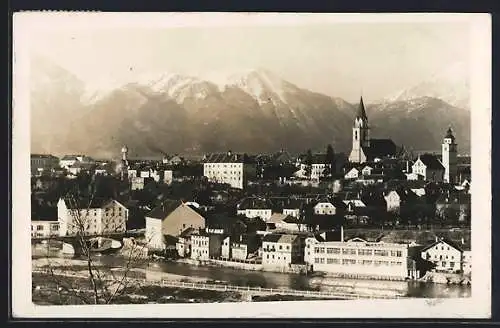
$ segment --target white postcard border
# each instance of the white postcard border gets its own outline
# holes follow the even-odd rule
[[[491,314],[491,110],[491,20],[489,14],[303,14],[187,13],[160,14],[156,13],[47,13],[27,12],[15,14],[13,22],[13,46],[12,177],[12,313],[14,317],[37,318],[91,318],[258,318],[488,318]],[[473,271],[472,297],[467,299],[416,299],[360,301],[325,301],[203,304],[64,306],[35,306],[31,301],[31,266],[29,182],[30,170],[29,165],[30,148],[29,61],[27,57],[31,30],[43,28],[120,28],[200,26],[279,24],[304,24],[401,22],[404,21],[420,21],[424,22],[459,21],[468,22],[471,27],[471,95],[472,129],[471,133],[472,181],[472,235]]]

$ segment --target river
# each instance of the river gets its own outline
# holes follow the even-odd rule
[[[174,262],[151,262],[142,264],[140,268],[183,276],[204,278],[208,280],[214,280],[223,281],[233,285],[262,287],[269,288],[288,288],[301,290],[320,289],[336,289],[349,287],[353,290],[373,291],[398,294],[416,298],[446,298],[471,297],[471,286],[461,285],[451,285],[414,281],[390,281],[360,280],[322,277],[317,275],[304,275],[256,271],[246,271],[223,267],[195,266],[187,264]],[[111,255],[103,255],[95,258],[97,262],[109,267],[123,267],[126,259]],[[33,252],[31,257],[36,258],[42,255],[38,252]],[[56,252],[49,255],[59,257]]]

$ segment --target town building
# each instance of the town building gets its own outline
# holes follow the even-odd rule
[[[462,260],[463,252],[462,248],[453,242],[449,240],[443,238],[439,238],[433,243],[425,247],[421,251],[421,258],[427,261],[431,262],[435,265],[434,269],[437,271],[452,272],[462,272]]]
[[[83,163],[95,164],[95,160],[90,157],[83,155],[66,155],[61,158],[59,162],[59,166],[63,168],[68,169],[76,163],[78,162]]]
[[[145,236],[149,248],[154,249],[165,249],[165,236],[172,236],[177,237],[188,228],[201,229],[205,228],[205,218],[201,212],[196,207],[180,201],[172,200],[165,200],[161,204],[145,215],[146,227]]]
[[[412,174],[421,177],[423,180],[433,182],[443,182],[444,175],[445,171],[444,167],[436,155],[430,154],[420,154],[412,167]]]
[[[268,234],[263,237],[262,246],[262,264],[264,269],[273,270],[285,270],[291,267],[292,264],[296,264],[303,263],[303,247],[301,239],[298,235],[284,234]]]
[[[129,210],[122,204],[116,200],[111,200],[95,198],[90,200],[82,199],[74,201],[68,198],[60,198],[57,204],[59,228],[59,236],[73,236],[79,233],[86,235],[99,235],[119,233],[125,233]]]
[[[403,280],[409,276],[409,268],[408,245],[404,244],[400,244],[379,242],[368,242],[360,238],[354,238],[345,242],[339,241],[318,241],[310,243],[312,249],[307,260],[312,265],[313,271],[324,272],[336,275],[352,277],[379,278],[399,280]]]
[[[344,178],[347,180],[353,180],[357,179],[360,175],[360,170],[355,167],[353,167],[345,174]]]
[[[245,261],[249,259],[253,254],[255,259],[256,253],[260,246],[260,240],[256,234],[249,235],[245,234],[241,235],[235,237],[231,242],[231,248],[230,259],[238,261]]]
[[[293,232],[307,231],[307,226],[298,219],[300,218],[286,214],[278,213],[274,213],[271,217],[266,223],[269,230],[275,230]]]
[[[372,139],[370,136],[370,129],[362,97],[361,97],[354,123],[352,131],[352,149],[349,158],[349,162],[356,163],[363,163],[369,161],[375,161],[387,157],[391,157],[395,156],[397,152],[397,148],[394,142],[390,139]]]
[[[180,257],[190,257],[191,251],[191,237],[192,235],[197,233],[198,230],[193,228],[188,228],[182,232],[178,237],[176,244],[176,249],[179,256]]]
[[[246,185],[249,178],[255,176],[255,164],[252,164],[250,160],[244,155],[240,154],[235,154],[230,151],[226,153],[219,153],[211,154],[205,157],[203,167],[203,175],[208,178],[209,181],[224,184],[229,184],[232,188],[243,189]]]
[[[201,231],[191,235],[191,259],[200,260],[217,259],[221,257],[222,243],[224,236],[217,234],[209,234],[205,232]]]
[[[52,155],[48,154],[31,154],[30,160],[31,170],[32,175],[38,175],[46,171],[50,171],[51,169],[59,167],[59,159],[56,157]]]
[[[254,218],[258,217],[266,221],[271,217],[272,213],[273,206],[272,202],[268,199],[261,198],[255,197],[249,197],[242,200],[237,206],[237,215],[243,215],[248,218]]]
[[[46,238],[59,236],[59,222],[57,221],[53,221],[38,220],[34,221],[31,221],[31,238]]]
[[[408,205],[414,204],[417,201],[418,197],[413,191],[406,189],[402,189],[398,190],[392,190],[383,195],[387,205],[387,212],[401,213],[401,209]]]
[[[442,144],[442,164],[445,170],[443,179],[445,183],[452,183],[452,184],[457,182],[457,147],[451,126],[447,131]]]

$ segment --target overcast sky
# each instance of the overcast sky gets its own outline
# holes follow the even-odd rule
[[[57,32],[37,31],[31,39],[32,50],[48,57],[90,84],[99,85],[111,80],[118,82],[133,80],[137,74],[169,72],[194,75],[203,77],[216,72],[227,74],[244,69],[261,67],[269,69],[285,79],[301,87],[343,98],[349,101],[357,101],[361,92],[368,102],[376,100],[430,78],[434,74],[457,62],[468,63],[469,45],[468,24],[458,22],[426,23],[348,23],[287,26],[197,27],[163,28],[114,28],[86,30],[75,30],[61,26]]]

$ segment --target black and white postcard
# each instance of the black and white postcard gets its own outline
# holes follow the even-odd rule
[[[489,318],[491,311],[490,177],[491,123],[491,20],[487,14],[120,13],[28,12],[13,15],[12,299],[14,316],[36,318],[106,317],[125,318]]]

